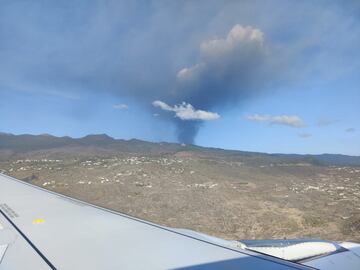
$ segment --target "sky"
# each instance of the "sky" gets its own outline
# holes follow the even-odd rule
[[[333,153],[360,155],[360,1],[300,1],[288,0],[214,1],[210,0],[188,1],[144,1],[140,0],[116,1],[40,1],[2,0],[0,4],[0,132],[19,134],[52,134],[58,136],[82,137],[88,134],[105,133],[115,138],[128,139],[134,138],[151,141],[166,141],[259,152],[312,154]]]

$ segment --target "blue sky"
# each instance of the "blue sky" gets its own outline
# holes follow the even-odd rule
[[[27,133],[35,134],[48,133],[60,136],[67,135],[79,137],[92,133],[106,133],[117,138],[135,138],[153,141],[178,141],[200,145],[252,151],[286,153],[336,153],[360,155],[360,50],[360,5],[358,1],[117,1],[67,1],[61,2],[4,0],[0,5],[0,131],[18,134]]]

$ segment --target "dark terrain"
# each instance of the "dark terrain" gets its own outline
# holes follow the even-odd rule
[[[78,139],[67,137],[56,137],[49,135],[15,135],[0,133],[0,171],[33,184],[96,204],[168,226],[186,228],[229,239],[316,237],[334,240],[345,240],[360,241],[360,157],[327,154],[323,155],[291,155],[244,152],[169,143],[154,143],[137,140],[116,140],[106,135],[91,135]]]

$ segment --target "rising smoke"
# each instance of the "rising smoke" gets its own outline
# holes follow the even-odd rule
[[[245,27],[237,24],[229,32],[225,38],[212,39],[202,42],[200,46],[200,61],[192,66],[184,68],[178,71],[176,82],[176,97],[177,101],[185,100],[197,108],[208,110],[219,109],[229,105],[236,105],[259,93],[262,86],[260,82],[264,83],[264,68],[266,64],[266,48],[264,44],[264,36],[261,30],[248,26]],[[187,143],[193,143],[196,135],[202,123],[198,121],[190,123],[186,121],[181,121],[175,120],[178,132],[178,137],[179,141]]]
[[[0,22],[7,31],[0,31],[0,38],[7,53],[3,55],[0,67],[0,86],[8,89],[32,91],[39,93],[47,93],[66,98],[86,96],[89,92],[97,94],[114,95],[131,99],[148,109],[150,113],[161,114],[158,118],[173,123],[176,127],[179,142],[193,143],[197,133],[205,120],[217,119],[221,111],[226,107],[240,104],[260,92],[265,81],[268,59],[264,35],[258,28],[236,24],[219,34],[219,38],[206,38],[202,41],[186,43],[192,33],[200,34],[204,31],[195,19],[186,22],[180,13],[176,19],[178,4],[158,4],[154,1],[147,7],[155,12],[144,17],[140,10],[148,10],[137,2],[133,4],[116,1],[100,5],[62,4],[48,5],[40,1],[37,5],[29,2],[19,2],[12,5],[4,5],[0,13]],[[151,104],[155,101],[161,101],[167,103],[171,112],[161,112]],[[164,27],[164,21],[169,22],[173,21],[178,22],[178,29],[186,28],[189,30],[174,32],[173,25]],[[181,60],[178,54],[188,57],[186,61]],[[120,104],[117,109],[126,109]],[[139,18],[136,22],[128,18]],[[163,17],[171,13],[173,17]]]

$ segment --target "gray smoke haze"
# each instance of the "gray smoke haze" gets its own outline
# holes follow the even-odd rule
[[[200,46],[200,61],[189,67],[185,67],[178,71],[177,76],[175,98],[177,100],[185,100],[189,102],[197,108],[208,110],[217,109],[221,109],[228,105],[236,105],[259,93],[262,89],[265,77],[264,68],[266,64],[266,48],[264,42],[264,35],[261,30],[248,26],[245,27],[237,24],[222,38],[216,38],[202,42]],[[179,142],[193,143],[197,132],[201,126],[201,122],[188,123],[184,121],[176,121]]]
[[[214,109],[222,109],[228,105],[233,106],[245,101],[261,92],[265,86],[267,74],[267,69],[271,59],[267,58],[266,46],[263,32],[259,29],[249,26],[243,26],[236,24],[222,37],[210,39],[201,42],[199,52],[199,61],[188,67],[181,68],[176,74],[176,78],[174,84],[173,89],[164,89],[162,96],[165,100],[176,104],[183,101],[188,102],[196,108],[208,111]],[[172,119],[177,128],[178,140],[185,143],[194,143],[194,139],[198,131],[202,124],[201,119]],[[271,71],[274,77],[275,72]]]
[[[289,6],[288,1],[261,2],[257,1],[101,1],[61,1],[51,2],[39,0],[27,1],[4,1],[0,2],[0,91],[18,91],[40,93],[71,99],[81,99],[91,94],[130,99],[148,110],[149,114],[160,114],[157,118],[176,125],[178,141],[192,144],[197,133],[204,122],[200,119],[181,119],[168,112],[160,111],[151,104],[157,100],[173,106],[186,102],[198,110],[221,113],[234,106],[244,106],[251,99],[270,92],[278,82],[283,85],[304,78],[304,73],[312,74],[314,68],[318,75],[325,71],[318,66],[326,66],[328,75],[338,74],[341,67],[337,61],[331,62],[336,52],[341,52],[341,60],[348,56],[342,51],[334,47],[325,47],[335,38],[328,33],[334,33],[340,46],[351,48],[356,46],[353,37],[359,34],[347,30],[354,23],[341,17],[352,18],[350,14],[338,12],[339,4],[329,6],[330,12],[323,12],[324,8],[321,4],[300,1]],[[74,117],[96,111],[96,105],[90,107],[86,104],[74,111]],[[313,52],[322,48],[322,54],[313,58]],[[351,5],[351,10],[357,13],[359,5]],[[303,56],[309,54],[312,61],[303,61]],[[306,14],[309,19],[305,20],[301,14]],[[345,33],[339,39],[339,33]],[[272,11],[269,15],[269,6]]]

